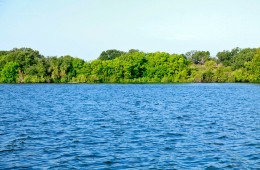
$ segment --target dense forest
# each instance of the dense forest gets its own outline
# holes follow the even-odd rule
[[[0,82],[3,83],[160,83],[195,82],[249,82],[260,83],[260,48],[235,48],[229,51],[218,52],[216,57],[212,57],[208,51],[191,51],[184,54],[171,54],[164,52],[160,52],[148,53],[132,49],[126,52],[113,49],[102,52],[97,60],[87,61],[67,55],[59,57],[54,56],[50,57],[45,57],[35,50],[28,48],[15,48],[9,51],[0,51]]]

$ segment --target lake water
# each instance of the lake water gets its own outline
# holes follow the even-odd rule
[[[44,84],[8,85],[0,84],[0,169],[28,168],[37,169],[47,168],[54,169],[166,169],[260,169],[260,85],[254,84],[153,84],[146,85],[102,84]]]

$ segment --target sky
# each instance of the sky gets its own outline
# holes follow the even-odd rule
[[[193,50],[201,50],[210,51],[211,55],[215,56],[218,51],[229,50],[236,47],[246,48],[260,47],[260,0],[0,0],[0,50],[10,50],[14,48],[28,47],[40,51],[40,53],[46,56],[58,56],[69,55],[87,60],[93,60],[97,58],[103,50],[116,49],[124,51],[131,49],[138,49],[145,52],[150,52],[161,51],[180,54]]]

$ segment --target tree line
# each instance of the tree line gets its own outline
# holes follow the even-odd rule
[[[73,57],[68,55],[59,57],[54,56],[50,57],[46,57],[42,55],[37,51],[30,48],[15,48],[9,51],[0,51],[0,83],[167,83],[190,82],[249,82],[260,83],[260,48],[235,48],[231,50],[225,50],[217,53],[216,57],[212,57],[208,51],[190,51],[185,54],[171,54],[164,52],[160,52],[148,53],[133,49],[126,52],[114,49],[103,51],[97,59],[92,61],[85,61],[79,58]]]

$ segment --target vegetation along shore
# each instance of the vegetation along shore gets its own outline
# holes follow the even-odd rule
[[[205,82],[245,82],[260,83],[260,48],[235,48],[230,51],[226,50],[217,53],[216,57],[212,57],[208,51],[191,51],[184,54],[171,54],[164,52],[160,52],[148,53],[133,49],[126,52],[113,49],[102,52],[97,60],[87,61],[67,55],[59,57],[54,56],[50,57],[46,57],[42,55],[37,51],[29,48],[15,48],[9,51],[0,51],[0,82],[3,83],[160,83]]]

